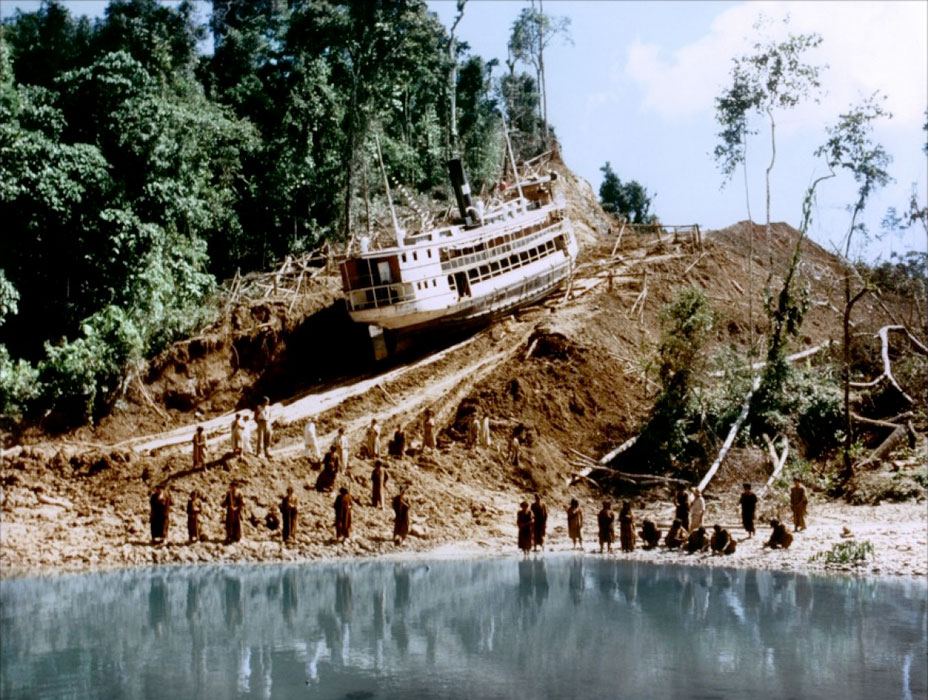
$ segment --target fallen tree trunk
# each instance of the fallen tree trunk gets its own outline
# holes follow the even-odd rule
[[[800,352],[795,353],[786,357],[785,360],[789,362],[793,362],[813,355],[828,347],[833,343],[830,339],[820,344],[812,347]],[[763,368],[767,364],[766,361],[760,361],[739,369],[743,370],[750,370],[752,371]],[[709,372],[709,376],[716,377],[724,376],[724,372],[720,371]]]
[[[908,434],[908,430],[906,426],[897,426],[889,436],[881,443],[874,450],[867,459],[857,465],[858,467],[882,461],[906,439]]]
[[[714,476],[731,447],[736,437],[748,415],[750,407],[750,401],[754,393],[760,386],[760,376],[756,376],[753,381],[751,389],[745,395],[740,413],[729,432],[718,455],[701,481],[698,486],[699,491],[704,493],[706,487]]]
[[[769,439],[765,433],[764,437],[772,457],[774,465],[774,469],[767,481],[758,495],[763,496],[780,474],[786,462],[789,451],[789,445],[788,440],[784,435],[782,454],[777,454],[774,442]]]

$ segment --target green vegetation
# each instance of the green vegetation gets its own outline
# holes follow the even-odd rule
[[[621,216],[631,224],[650,223],[656,220],[656,216],[651,214],[650,209],[653,195],[649,195],[646,190],[641,184],[634,180],[623,183],[612,169],[608,160],[601,169],[604,177],[599,192],[600,202],[604,210]]]
[[[476,191],[499,178],[502,161],[501,110],[519,131],[519,157],[532,157],[542,150],[546,128],[538,87],[543,80],[543,47],[567,26],[536,12],[513,28],[515,56],[501,83],[490,78],[495,63],[469,53],[466,44],[455,42],[422,0],[280,2],[243,0],[214,0],[210,23],[215,53],[203,56],[197,44],[207,36],[188,1],[172,7],[152,0],[112,0],[103,19],[74,18],[65,6],[52,0],[35,12],[18,12],[3,23],[0,45],[0,218],[4,223],[4,252],[0,274],[0,414],[9,418],[52,412],[75,423],[101,416],[121,392],[134,366],[173,340],[188,334],[211,317],[210,296],[218,281],[312,248],[323,238],[342,240],[369,223],[360,213],[384,209],[365,205],[382,197],[373,141],[380,140],[387,172],[421,195],[448,197],[444,162],[460,148]],[[516,62],[534,68],[537,77],[516,70]],[[515,40],[534,37],[533,48]]]
[[[852,541],[848,541],[836,543],[829,551],[821,552],[817,553],[810,558],[809,562],[815,562],[820,561],[826,564],[858,564],[863,562],[868,558],[872,558],[875,552],[874,548],[870,541],[865,540],[860,542]]]

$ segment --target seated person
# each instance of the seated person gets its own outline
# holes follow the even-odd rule
[[[660,540],[661,532],[650,519],[645,519],[642,524],[642,528],[638,533],[644,543],[644,549],[652,549],[658,546]]]
[[[690,534],[685,545],[686,552],[691,554],[694,553],[704,551],[709,548],[709,538],[707,537],[707,533],[704,527],[700,527],[691,533]]]
[[[665,538],[665,546],[669,549],[674,549],[679,548],[686,542],[688,534],[687,530],[682,525],[681,520],[675,518]]]
[[[769,522],[773,530],[769,540],[764,545],[764,547],[788,549],[793,541],[793,537],[784,524],[775,518]]]
[[[402,458],[406,451],[406,437],[402,427],[398,427],[394,434],[393,439],[388,446],[388,451],[391,456],[398,458]]]
[[[736,546],[735,541],[727,530],[717,524],[713,526],[714,528],[714,534],[711,536],[710,545],[712,553],[718,555],[734,553]]]

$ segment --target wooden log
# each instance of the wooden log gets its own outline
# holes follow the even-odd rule
[[[774,458],[774,469],[767,481],[760,491],[759,495],[763,496],[780,474],[786,462],[789,451],[789,445],[788,440],[784,435],[783,440],[783,448],[782,453],[778,455],[776,451],[775,446],[771,440],[765,435],[763,435]]]
[[[614,258],[619,247],[621,242],[622,236],[626,226],[626,222],[623,221],[616,239],[614,246],[610,255],[610,258]]]
[[[885,326],[880,329],[878,333],[881,340],[881,351],[884,367],[884,373],[889,381],[906,400],[911,404],[915,403],[913,399],[902,389],[892,373],[892,369],[889,356],[889,349],[888,332],[891,330],[904,330],[904,326]]]
[[[760,376],[756,376],[752,383],[752,387],[745,395],[739,415],[732,426],[720,451],[710,468],[698,485],[699,492],[705,492],[706,487],[714,476],[726,456],[749,413],[751,398],[760,385]]]
[[[859,464],[858,467],[882,461],[905,440],[907,439],[908,431],[905,426],[898,426],[892,432],[882,443],[875,448],[868,458]]]

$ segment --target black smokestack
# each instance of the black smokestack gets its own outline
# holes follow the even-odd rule
[[[470,188],[461,159],[452,159],[448,161],[449,173],[452,185],[461,216],[468,226],[474,223],[472,212],[468,211],[472,204],[470,193]]]

